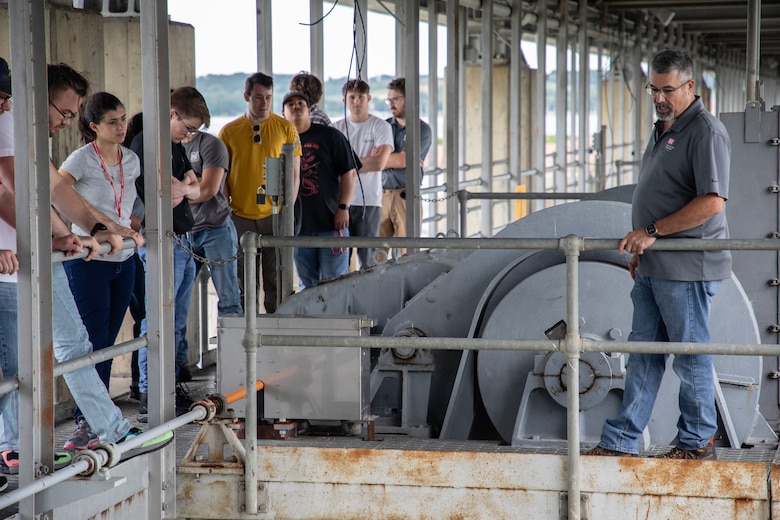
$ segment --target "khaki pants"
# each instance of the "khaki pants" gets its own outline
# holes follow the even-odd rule
[[[401,196],[406,194],[406,188],[403,189],[387,189],[383,190],[382,211],[379,236],[384,237],[407,237],[407,213],[406,215],[407,203],[406,198]],[[406,248],[398,248],[398,256],[406,254]],[[390,253],[389,249],[385,249],[387,253]]]

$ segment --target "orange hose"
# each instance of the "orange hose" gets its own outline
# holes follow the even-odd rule
[[[232,403],[245,397],[246,395],[246,388],[243,387],[230,393],[224,396],[228,403]],[[264,382],[260,380],[256,380],[256,391],[262,390],[264,387]]]

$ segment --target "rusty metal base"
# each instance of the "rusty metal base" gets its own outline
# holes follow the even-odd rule
[[[373,442],[352,439],[309,439],[301,437],[284,441],[258,441],[258,480],[266,510],[254,518],[328,519],[332,518],[413,519],[472,518],[498,519],[525,518],[560,520],[567,517],[565,508],[568,478],[565,455],[559,452],[536,452],[485,442],[459,442],[389,437]],[[587,508],[583,508],[583,518],[600,519],[651,518],[673,518],[682,520],[767,519],[780,516],[780,465],[772,464],[772,451],[765,451],[762,460],[744,461],[720,460],[711,462],[638,458],[583,457],[581,467],[581,489]],[[202,518],[244,518],[225,502],[235,499],[244,476],[221,475],[218,483],[202,477],[197,481],[179,473],[180,489],[177,511],[180,515]]]

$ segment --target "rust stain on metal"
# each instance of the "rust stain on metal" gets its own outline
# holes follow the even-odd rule
[[[40,358],[42,363],[42,367],[41,369],[43,374],[52,374],[54,361],[53,350],[53,343],[49,343],[46,349],[41,354]],[[52,392],[45,395],[42,401],[42,417],[53,417],[54,413],[54,395],[55,393],[52,387]],[[55,385],[53,381],[51,385]]]
[[[718,461],[672,460],[624,457],[616,460],[619,467],[627,473],[633,476],[633,482],[646,493],[655,494],[708,497],[729,496],[738,499],[747,499],[751,500],[765,498],[765,488],[757,489],[753,484],[758,481],[765,481],[766,473],[764,464]]]
[[[754,514],[756,509],[755,501],[746,499],[734,499],[733,504],[734,518],[748,518]]]
[[[207,484],[200,482],[191,482],[183,488],[183,492],[185,501],[190,501],[196,503],[202,502],[198,497],[202,495],[203,491],[202,487],[205,485],[209,488],[209,496],[218,496],[229,497],[231,493],[231,489],[227,482],[223,481],[214,481]]]

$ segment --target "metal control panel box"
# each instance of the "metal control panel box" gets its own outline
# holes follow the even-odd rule
[[[369,349],[349,347],[262,347],[257,348],[257,379],[264,381],[263,400],[263,418],[293,420],[334,420],[361,421],[370,414],[370,356]],[[283,335],[344,336],[349,337],[370,335],[371,319],[358,316],[340,317],[326,316],[320,317],[281,315],[258,315],[256,325],[258,334]],[[244,317],[221,317],[218,324],[217,391],[224,395],[243,387],[246,381],[246,354],[242,343],[246,321]],[[245,398],[230,404],[237,417],[245,417]]]

